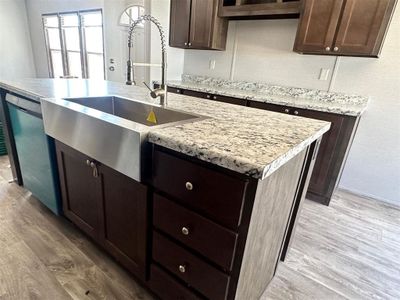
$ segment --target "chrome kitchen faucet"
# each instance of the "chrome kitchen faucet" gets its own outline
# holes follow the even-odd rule
[[[136,85],[134,78],[134,71],[133,67],[136,65],[141,66],[161,66],[161,86],[158,88],[153,90],[145,83],[149,90],[152,98],[160,97],[160,105],[164,107],[167,106],[167,88],[166,83],[167,61],[166,44],[164,31],[161,24],[157,19],[150,15],[144,15],[135,20],[134,20],[129,30],[128,43],[128,50],[127,73],[127,78],[126,85]],[[158,29],[160,36],[161,42],[162,60],[161,65],[148,64],[144,63],[133,63],[131,56],[131,50],[133,43],[133,37],[136,27],[143,21],[149,21],[153,23]]]

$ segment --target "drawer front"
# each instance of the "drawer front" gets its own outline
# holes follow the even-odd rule
[[[223,225],[236,230],[240,223],[241,216],[245,193],[248,181],[232,177],[185,160],[164,152],[156,148],[154,152],[153,161],[153,187],[168,194],[192,209]]]
[[[154,291],[161,299],[166,300],[196,300],[203,299],[196,295],[190,290],[182,285],[168,274],[160,268],[153,264],[152,263],[150,271],[150,276],[149,285],[152,291]]]
[[[165,268],[177,276],[189,285],[208,298],[213,299],[226,299],[229,282],[230,277],[210,265],[184,249],[169,240],[165,237],[154,231],[153,238],[153,259]]]
[[[237,238],[237,234],[232,232],[217,224],[191,211],[184,208],[161,196],[154,194],[153,217],[154,226],[160,230],[206,257],[226,270],[231,270],[236,243]]]

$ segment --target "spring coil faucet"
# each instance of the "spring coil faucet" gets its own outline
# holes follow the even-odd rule
[[[129,29],[128,38],[128,51],[127,72],[127,76],[126,85],[136,85],[134,78],[134,64],[131,57],[131,49],[133,45],[133,36],[135,32],[137,25],[144,21],[149,21],[153,23],[157,28],[160,34],[161,46],[162,57],[161,66],[161,86],[158,88],[153,90],[145,84],[150,91],[151,98],[160,98],[160,105],[164,107],[167,106],[167,91],[166,80],[167,64],[166,41],[164,31],[162,26],[160,22],[154,17],[150,15],[142,15],[132,23]],[[147,64],[141,64],[143,66]]]

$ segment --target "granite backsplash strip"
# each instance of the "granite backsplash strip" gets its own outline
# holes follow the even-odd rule
[[[298,108],[308,109],[351,116],[360,116],[365,110],[369,101],[369,97],[354,95],[302,88],[288,87],[273,85],[262,83],[239,81],[234,81],[213,77],[184,74],[181,81],[171,81],[167,83],[172,87],[186,89],[249,100],[274,104],[290,106]]]

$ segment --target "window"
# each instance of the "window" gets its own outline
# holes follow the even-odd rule
[[[125,26],[129,26],[136,20],[141,16],[144,15],[145,9],[143,6],[135,5],[133,6],[131,6],[124,10],[124,11],[120,17],[120,22],[119,20],[120,25]],[[143,27],[144,26],[143,22],[140,24],[138,24],[139,27]]]
[[[49,66],[49,75],[53,78],[80,78],[101,79],[105,78],[104,65],[103,31],[102,10],[94,10],[92,11],[85,11],[51,14],[43,15],[43,22]]]

